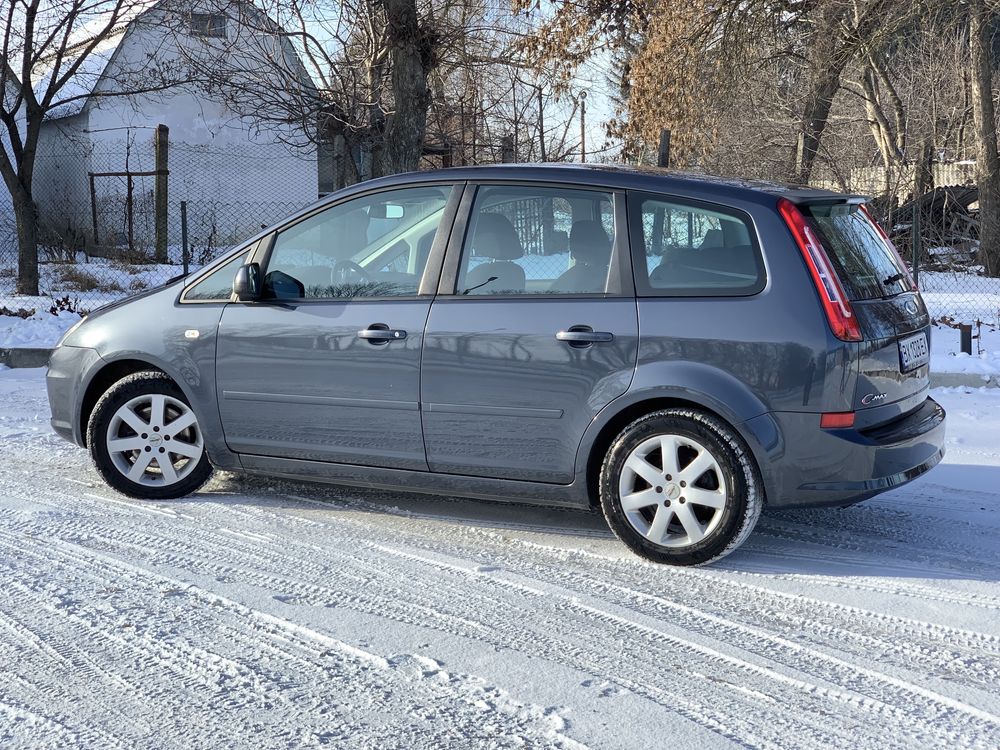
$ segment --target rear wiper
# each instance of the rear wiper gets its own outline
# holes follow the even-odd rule
[[[902,273],[897,273],[885,279],[882,283],[886,286],[890,286],[893,284],[906,279],[907,278],[906,274]]]

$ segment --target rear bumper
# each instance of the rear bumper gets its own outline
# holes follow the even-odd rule
[[[797,507],[827,505],[846,505],[863,500],[913,480],[940,462],[944,455],[945,411],[934,399],[928,398],[917,409],[902,418],[876,428],[861,430],[824,430],[819,427],[819,415],[802,413],[772,413],[750,420],[753,431],[769,432],[776,438],[765,452],[769,470],[763,471],[770,507]]]
[[[67,346],[56,347],[50,356],[46,378],[46,383],[51,415],[50,423],[56,433],[62,437],[81,446],[84,444],[83,427],[80,423],[79,416],[83,393],[85,376],[96,362],[101,359],[97,351],[87,348]]]

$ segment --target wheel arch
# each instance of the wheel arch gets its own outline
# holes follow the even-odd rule
[[[770,486],[770,473],[760,439],[745,421],[763,412],[763,407],[756,413],[743,414],[735,411],[719,399],[703,392],[676,387],[664,387],[639,391],[630,391],[610,404],[594,421],[584,438],[578,458],[578,479],[585,487],[590,507],[599,505],[599,476],[606,452],[616,437],[628,424],[650,413],[666,409],[683,408],[698,410],[717,418],[734,430],[748,447],[766,488]]]
[[[124,358],[105,362],[91,375],[81,400],[79,412],[78,427],[81,437],[81,444],[86,448],[87,434],[87,427],[94,408],[101,397],[113,384],[126,377],[135,373],[148,371],[160,373],[171,379],[190,398],[183,384],[179,379],[168,372],[161,366],[150,361],[136,358]]]

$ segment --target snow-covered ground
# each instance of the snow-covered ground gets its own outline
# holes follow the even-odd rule
[[[618,545],[596,514],[224,476],[187,500],[145,503],[124,499],[100,483],[84,452],[50,433],[42,370],[6,370],[0,381],[0,747],[217,747],[478,748],[482,747],[707,748],[997,748],[1000,734],[1000,390],[934,392],[949,411],[949,453],[945,463],[915,483],[849,509],[817,509],[766,515],[743,550],[705,569],[673,569],[645,563]]]
[[[179,247],[169,246],[170,264],[128,264],[95,257],[89,259],[81,252],[76,253],[76,263],[41,263],[40,268],[40,296],[15,295],[16,271],[12,256],[0,265],[0,347],[51,348],[65,331],[80,319],[79,315],[108,303],[162,284],[182,273]],[[189,268],[192,272],[201,266],[190,262]],[[55,304],[61,305],[55,312],[51,311]],[[13,314],[20,312],[28,317]]]

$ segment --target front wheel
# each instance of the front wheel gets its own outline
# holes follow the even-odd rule
[[[754,528],[763,505],[761,484],[753,457],[740,437],[724,421],[703,412],[685,409],[668,409],[646,415],[627,426],[609,448],[600,475],[600,497],[602,510],[613,533],[638,555],[656,562],[683,565],[699,565],[718,559],[738,548]]]
[[[126,377],[113,385],[96,404],[88,424],[88,445],[96,468],[106,482],[120,493],[139,499],[170,499],[190,494],[206,482],[213,470],[204,447],[204,437],[197,417],[180,388],[164,374],[157,372],[141,372]]]

